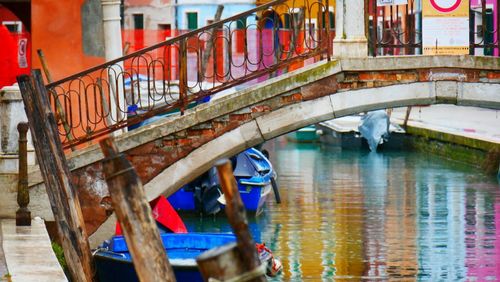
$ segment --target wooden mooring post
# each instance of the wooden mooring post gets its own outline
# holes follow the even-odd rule
[[[30,199],[28,185],[28,163],[27,140],[27,134],[29,126],[26,122],[20,122],[17,127],[19,134],[19,138],[18,142],[19,146],[18,155],[18,181],[17,200],[19,208],[16,212],[16,226],[31,226],[31,214],[27,206],[28,206]]]
[[[113,207],[125,237],[126,242],[132,258],[137,275],[142,282],[155,281],[175,281],[175,277],[169,262],[155,221],[153,217],[151,208],[146,198],[142,184],[130,162],[125,158],[123,154],[119,154],[112,138],[108,138],[100,142],[101,149],[106,158],[103,161],[103,168],[111,197]]]
[[[53,213],[62,241],[62,245],[72,281],[79,282],[93,281],[94,271],[91,253],[84,221],[77,194],[71,182],[71,176],[59,138],[59,132],[57,127],[56,118],[49,103],[47,90],[44,85],[40,70],[32,70],[32,76],[24,75],[17,77],[30,127],[37,158]]]
[[[197,258],[197,262],[201,273],[205,280],[218,281],[226,281],[226,280],[243,282],[244,281],[267,281],[265,274],[266,270],[266,265],[261,265],[254,241],[249,231],[245,208],[241,199],[230,161],[226,159],[219,162],[216,165],[220,182],[226,202],[225,211],[234,233],[237,239],[237,244],[230,244],[206,252]]]

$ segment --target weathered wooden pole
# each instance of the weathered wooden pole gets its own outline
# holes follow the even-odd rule
[[[412,108],[412,106],[408,106],[406,110],[406,112],[403,124],[403,127],[406,131],[407,129],[407,125],[410,115]]]
[[[52,210],[62,241],[62,245],[72,281],[92,281],[94,274],[93,262],[84,222],[77,194],[71,182],[71,177],[61,145],[55,116],[51,109],[48,99],[48,94],[43,82],[40,70],[32,70],[32,77],[23,74],[17,78],[23,99],[37,157]]]
[[[188,70],[187,66],[188,62],[187,57],[187,39],[182,39],[179,43],[178,58],[179,56],[179,87],[180,111],[181,115],[183,115],[188,103],[187,101],[188,99]]]
[[[146,197],[141,183],[135,171],[128,160],[121,154],[119,154],[112,138],[108,138],[100,142],[101,149],[106,158],[103,162],[103,169],[106,176],[106,180],[114,209],[119,222],[124,234],[126,242],[132,258],[137,275],[142,282],[155,281],[175,281],[175,276],[167,258],[166,252],[161,240],[157,226],[152,214],[152,211]]]
[[[239,257],[240,262],[233,260],[224,259],[217,261],[220,263],[209,263],[210,268],[200,264],[200,259],[198,262],[201,272],[205,279],[211,278],[223,281],[229,279],[233,279],[238,278],[238,281],[267,281],[265,274],[265,268],[261,265],[254,241],[249,230],[245,210],[232,169],[231,162],[227,159],[216,163],[219,178],[226,202],[225,211],[234,233],[237,239],[237,250],[239,256],[232,254],[236,251],[230,246],[221,249],[219,248],[214,254],[214,256],[224,257],[226,252],[229,252],[229,257]],[[237,277],[227,277],[227,271],[228,263],[240,267],[242,271]],[[210,261],[205,255],[205,261]],[[222,275],[216,277],[215,275]]]
[[[205,49],[203,53],[200,72],[202,76],[202,79],[205,78],[205,74],[209,58],[213,48],[214,44],[215,41],[217,37],[216,34],[217,30],[218,29],[214,28],[210,30],[210,37],[206,44],[206,45]],[[214,22],[219,22],[224,8],[224,5],[218,5],[215,16],[214,17]],[[214,60],[216,60],[215,54],[214,56]],[[215,74],[215,69],[214,72]]]
[[[27,134],[29,127],[28,123],[20,122],[17,127],[19,134],[19,156],[18,163],[18,183],[17,200],[19,208],[16,212],[16,226],[31,226],[31,214],[27,207],[30,201],[28,185],[28,167],[27,138]]]
[[[51,90],[52,91],[48,91],[52,94],[56,107],[55,109],[56,111],[56,121],[60,121],[62,124],[66,134],[69,141],[71,141],[74,139],[72,133],[71,134],[71,129],[66,119],[66,117],[61,104],[55,92]],[[51,76],[51,75],[46,62],[43,51],[40,49],[38,49],[37,52],[44,72],[48,83],[52,83],[53,82]],[[69,148],[73,151],[74,151],[74,147],[72,146]]]

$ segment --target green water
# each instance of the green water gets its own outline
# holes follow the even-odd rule
[[[391,152],[373,153],[325,148],[315,145],[288,143],[283,137],[265,144],[270,153],[272,162],[278,174],[282,203],[277,205],[272,197],[268,200],[265,213],[256,218],[250,218],[250,226],[256,240],[265,243],[283,263],[283,272],[273,281],[327,281],[388,280],[411,281],[415,280],[436,281],[500,281],[500,186],[494,177],[487,176],[474,167],[450,162],[440,158],[414,152]],[[189,218],[186,223],[191,231],[230,231],[225,218]]]

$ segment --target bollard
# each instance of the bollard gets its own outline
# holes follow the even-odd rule
[[[28,123],[22,122],[17,125],[17,127],[19,134],[19,149],[18,182],[17,200],[19,208],[16,212],[16,226],[31,226],[31,214],[27,207],[30,200],[28,186],[28,176],[27,141]]]

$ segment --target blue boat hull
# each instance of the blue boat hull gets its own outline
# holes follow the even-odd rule
[[[161,236],[164,246],[177,281],[203,281],[202,277],[196,265],[195,258],[203,252],[210,249],[221,246],[228,243],[235,242],[235,238],[233,234],[217,234],[195,233],[178,234],[168,233],[162,233]],[[96,268],[99,281],[120,281],[131,282],[139,281],[132,262],[132,259],[127,247],[123,236],[114,236],[109,244],[105,245],[104,248],[95,253],[94,258]]]
[[[135,271],[132,261],[124,260],[119,257],[106,256],[101,254],[96,254],[94,257],[95,266],[97,270],[99,281],[104,282],[110,281],[133,282],[138,282],[139,280]],[[173,266],[173,270],[177,281],[203,281],[200,273],[197,267],[185,266]]]
[[[264,205],[266,201],[269,196],[272,189],[271,184],[267,184],[263,186],[257,186],[243,185],[239,184],[238,186],[242,201],[245,207],[247,212],[259,214],[262,212]],[[194,192],[189,190],[182,188],[176,192],[169,197],[168,200],[177,211],[193,212],[197,211],[195,200]]]
[[[258,214],[262,212],[265,203],[272,189],[271,178],[274,177],[274,172],[271,164],[267,158],[258,150],[251,148],[235,156],[236,164],[234,172],[238,187],[242,200],[247,212]],[[177,211],[211,213],[225,207],[222,203],[215,202],[220,195],[216,190],[219,185],[218,180],[213,172],[209,171],[205,175],[193,182],[186,185],[170,196],[168,200]],[[199,192],[203,189],[209,193]]]

